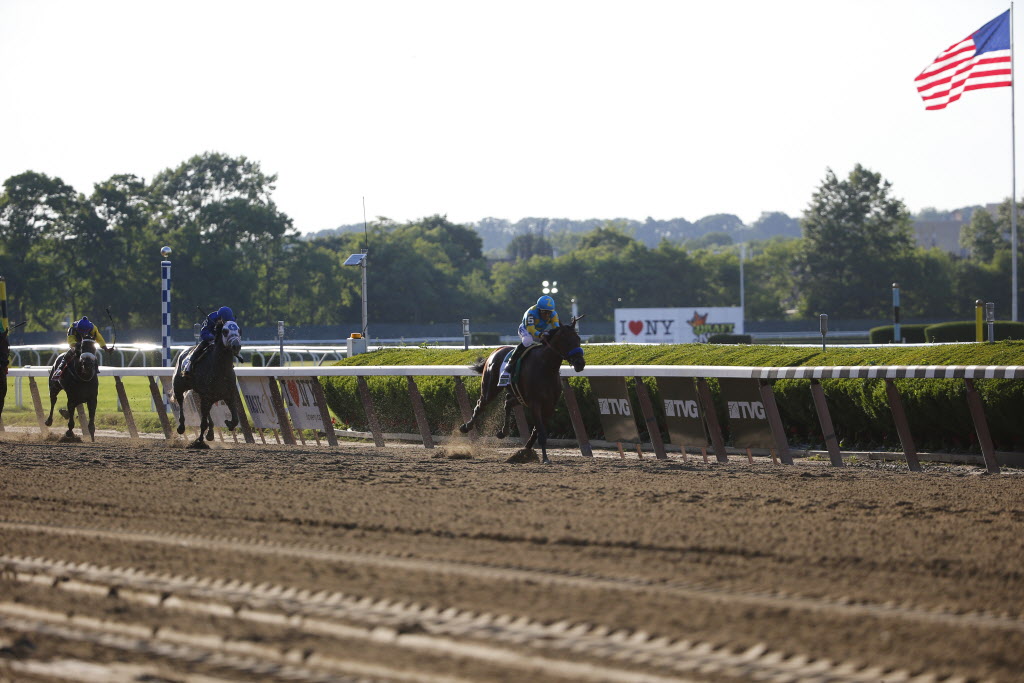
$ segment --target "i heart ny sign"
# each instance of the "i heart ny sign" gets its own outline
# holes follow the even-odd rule
[[[742,309],[738,307],[696,307],[683,308],[635,308],[615,310],[615,339],[620,342],[635,343],[694,343],[706,341],[712,334],[743,334],[743,320]]]

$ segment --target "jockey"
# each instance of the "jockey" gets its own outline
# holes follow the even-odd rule
[[[81,342],[87,339],[95,341],[103,350],[107,350],[107,345],[99,329],[84,315],[81,320],[72,323],[67,330],[67,342],[70,350],[65,353],[61,363],[53,377],[55,381],[60,379],[65,368],[76,360],[81,347]]]
[[[188,378],[192,362],[197,361],[202,357],[215,338],[217,325],[236,320],[231,308],[223,306],[206,316],[200,331],[200,343],[184,358],[182,366],[182,376]]]
[[[522,341],[503,361],[497,386],[501,387],[509,385],[511,378],[510,368],[514,370],[516,360],[524,353],[526,348],[539,341],[542,333],[560,326],[559,319],[552,297],[545,295],[539,298],[534,306],[526,310],[518,331]]]

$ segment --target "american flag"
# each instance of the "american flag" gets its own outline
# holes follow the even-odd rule
[[[961,41],[954,44],[941,53],[914,81],[928,110],[938,110],[959,99],[964,91],[1007,86],[1012,86],[1011,60],[1010,11],[1009,9]]]

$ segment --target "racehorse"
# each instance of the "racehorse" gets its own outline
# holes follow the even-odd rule
[[[54,375],[68,351],[58,356],[51,367],[48,376],[51,407],[44,425],[49,426],[53,423],[53,411],[59,392],[64,390],[67,400],[66,409],[60,409],[60,415],[68,420],[68,429],[64,436],[65,439],[74,439],[75,411],[78,405],[86,404],[88,412],[88,429],[91,440],[95,441],[95,428],[94,419],[96,410],[98,391],[98,358],[96,354],[96,341],[84,338],[79,344],[79,350],[76,360],[66,366],[59,380],[54,379]]]
[[[479,359],[471,368],[482,374],[480,395],[470,420],[459,427],[461,433],[467,433],[479,417],[483,408],[500,395],[505,388],[504,420],[496,436],[501,440],[509,433],[511,414],[517,401],[521,402],[528,411],[533,427],[524,449],[528,452],[537,441],[540,445],[544,463],[550,462],[546,452],[547,424],[554,414],[557,401],[562,391],[559,369],[563,360],[569,362],[577,373],[585,368],[585,360],[576,325],[583,315],[573,318],[569,324],[548,330],[541,336],[538,349],[529,349],[522,357],[520,364],[521,369],[516,382],[504,387],[497,387],[502,361],[515,347],[507,346],[499,347],[485,360]]]
[[[230,411],[230,419],[224,422],[227,428],[232,431],[238,423],[236,378],[232,361],[240,353],[241,341],[240,328],[235,321],[219,322],[214,330],[215,336],[213,345],[198,359],[193,358],[188,376],[183,376],[182,363],[187,354],[195,352],[196,346],[178,355],[176,360],[172,383],[174,399],[179,407],[178,434],[185,433],[185,415],[183,398],[186,391],[192,390],[198,395],[200,404],[200,435],[188,446],[192,448],[209,448],[203,440],[204,434],[207,441],[213,441],[213,421],[210,415],[211,408],[218,401],[224,400]]]

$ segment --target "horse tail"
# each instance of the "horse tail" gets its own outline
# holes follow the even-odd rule
[[[474,363],[468,367],[479,374],[482,374],[486,364],[486,360],[479,356]]]

